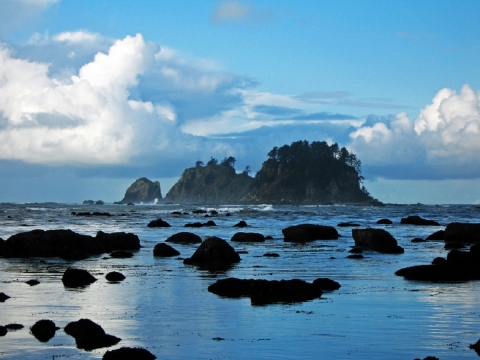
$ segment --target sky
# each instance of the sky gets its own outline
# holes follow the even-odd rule
[[[480,204],[480,2],[476,0],[304,1],[271,0],[137,1],[127,0],[1,0],[0,11],[0,202],[80,202],[89,199],[111,202],[121,200],[127,187],[140,176],[160,181],[163,197],[185,169],[198,161],[234,156],[238,173],[248,166],[256,173],[272,148],[300,140],[335,142],[353,152],[361,160],[365,186],[374,197],[385,203]]]

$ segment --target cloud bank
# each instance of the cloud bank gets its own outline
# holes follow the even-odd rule
[[[41,166],[78,166],[86,175],[101,171],[103,175],[131,176],[129,169],[156,169],[157,176],[178,176],[185,166],[192,166],[196,160],[207,160],[211,157],[235,156],[240,170],[248,164],[256,171],[272,147],[299,140],[337,142],[355,152],[364,164],[364,175],[368,178],[413,179],[480,178],[480,167],[478,163],[480,120],[480,95],[466,84],[459,93],[451,89],[442,89],[413,121],[403,111],[395,115],[362,117],[328,110],[345,107],[362,109],[368,102],[360,101],[347,91],[320,91],[301,94],[277,94],[256,90],[257,80],[226,71],[210,60],[187,57],[177,50],[145,41],[141,34],[114,40],[84,31],[74,31],[48,36],[34,36],[26,45],[15,47],[0,43],[0,161],[3,168],[18,168],[20,163]],[[398,106],[388,101],[377,102],[378,108]]]
[[[414,120],[409,119],[405,113],[400,113],[395,116],[380,118],[370,117],[363,126],[350,134],[352,141],[351,146],[374,174],[389,178],[431,179],[438,178],[480,178],[480,164],[478,160],[480,149],[479,133],[480,129],[480,95],[468,85],[464,85],[459,93],[454,90],[445,88],[438,92],[431,103],[422,109],[418,117]]]

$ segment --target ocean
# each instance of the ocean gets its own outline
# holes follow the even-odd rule
[[[81,234],[94,235],[100,230],[107,233],[123,231],[137,234],[143,247],[128,259],[109,258],[107,254],[78,261],[67,261],[56,258],[0,259],[0,291],[12,297],[0,304],[0,325],[19,323],[26,327],[0,337],[0,357],[11,359],[50,359],[55,358],[100,359],[106,351],[124,346],[145,348],[161,359],[413,359],[434,356],[440,359],[478,358],[477,354],[468,347],[480,339],[480,288],[478,282],[433,283],[407,280],[394,274],[396,270],[412,265],[429,264],[436,257],[447,257],[443,241],[411,242],[413,238],[424,238],[453,222],[479,222],[480,207],[472,205],[388,205],[380,207],[354,206],[191,205],[166,204],[129,206],[121,205],[44,204],[0,204],[0,238],[35,229],[70,229]],[[340,282],[340,290],[326,291],[319,299],[299,303],[252,306],[249,298],[234,299],[222,298],[206,290],[210,284],[227,277],[247,279],[301,279],[310,282],[322,276]],[[211,272],[183,264],[183,259],[191,256],[198,246],[171,244],[181,255],[173,258],[157,258],[153,256],[153,246],[182,231],[190,231],[204,239],[210,236],[221,237],[241,253],[241,262],[226,271]],[[386,229],[406,251],[402,254],[384,254],[365,250],[363,259],[346,258],[354,244],[350,227],[337,227],[342,222],[356,223],[363,227]],[[122,339],[117,345],[88,352],[76,348],[75,340],[63,331],[66,324],[86,317],[101,325],[106,332]],[[310,223],[335,226],[341,236],[336,240],[319,240],[304,244],[283,242],[282,228],[303,223]],[[85,288],[73,289],[63,287],[61,276],[68,267],[86,269],[99,280]],[[60,328],[49,342],[43,344],[30,334],[29,327],[40,319],[51,319]],[[240,231],[261,233],[273,237],[263,243],[230,243],[231,236]],[[400,224],[400,219],[410,214],[437,221],[441,226],[417,226]],[[127,277],[122,283],[109,283],[104,276],[111,271],[119,271]],[[184,228],[186,223],[214,220],[216,227]],[[109,212],[111,217],[80,217],[71,212]],[[169,222],[170,228],[148,228],[147,223],[159,218]],[[195,209],[216,210],[218,215],[207,218],[202,214],[192,214]],[[232,226],[242,219],[250,226],[241,230]],[[392,219],[393,225],[376,225],[381,218]],[[40,281],[39,285],[29,286],[25,282],[32,279]],[[279,257],[264,257],[267,252],[278,253]],[[189,214],[173,215],[174,210]]]

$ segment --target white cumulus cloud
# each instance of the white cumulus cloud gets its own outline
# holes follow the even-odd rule
[[[351,146],[359,155],[366,165],[376,167],[389,166],[389,169],[396,166],[401,167],[405,177],[419,177],[426,178],[440,176],[451,178],[474,177],[480,177],[479,155],[480,151],[480,94],[472,89],[469,85],[464,85],[459,93],[451,89],[442,89],[435,96],[431,104],[422,109],[419,116],[413,120],[409,119],[405,113],[399,113],[392,119],[366,124],[350,134],[352,141]],[[414,170],[409,176],[409,165],[413,165]],[[388,177],[397,175],[385,173],[381,175]]]

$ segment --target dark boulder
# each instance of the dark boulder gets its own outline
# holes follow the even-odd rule
[[[5,336],[7,333],[8,332],[6,327],[5,326],[1,326],[0,324],[0,336]]]
[[[418,243],[425,242],[427,241],[421,238],[415,238],[411,240],[411,243]]]
[[[0,292],[0,302],[4,302],[8,299],[11,297],[2,292]]]
[[[218,295],[231,298],[246,297],[250,297],[252,305],[264,305],[276,303],[290,303],[301,302],[311,300],[318,298],[322,295],[321,289],[317,286],[299,279],[285,280],[261,280],[226,278],[218,281],[208,287],[208,291]]]
[[[107,351],[102,358],[104,360],[153,360],[157,357],[151,353],[147,350],[142,348],[137,348],[123,347],[121,348]]]
[[[432,264],[432,265],[436,265],[445,264],[447,261],[447,259],[442,257],[437,257],[433,259]]]
[[[246,227],[249,225],[243,220],[242,220],[237,223],[238,224],[233,225],[233,227]]]
[[[281,256],[277,253],[273,253],[269,252],[262,255],[265,257],[279,257]]]
[[[123,274],[119,272],[114,271],[106,274],[105,279],[112,282],[117,282],[122,281],[126,278]]]
[[[317,278],[317,279],[313,281],[313,285],[318,287],[322,290],[337,290],[342,286],[337,282],[328,278]]]
[[[3,256],[24,258],[35,257],[58,257],[71,260],[84,259],[91,255],[100,254],[104,252],[104,248],[102,244],[90,236],[78,234],[70,230],[32,230],[32,231],[20,233],[13,235],[4,243]]]
[[[195,244],[200,243],[202,242],[201,238],[197,235],[189,232],[180,232],[169,237],[165,242],[169,242],[181,244]]]
[[[316,240],[327,240],[338,239],[338,233],[335,228],[331,226],[327,226],[312,224],[301,224],[299,225],[291,226],[281,230],[283,234],[285,242],[296,242],[300,243],[313,241]]]
[[[213,269],[226,269],[230,268],[232,264],[240,262],[240,257],[230,245],[224,240],[217,237],[211,237],[203,241],[191,257],[184,260],[184,264],[196,265],[202,268]]]
[[[407,224],[423,226],[437,226],[441,225],[438,222],[421,218],[420,216],[414,215],[415,216],[410,216],[401,219],[401,224]]]
[[[128,204],[128,205],[136,203],[154,203],[154,202],[162,199],[160,184],[157,180],[153,182],[146,178],[144,177],[138,179],[127,189],[124,197],[121,201],[116,203],[123,204]]]
[[[216,224],[214,221],[210,220],[204,223],[196,222],[192,223],[188,223],[183,226],[185,227],[191,227],[195,228],[206,227],[216,226]]]
[[[98,231],[96,235],[96,239],[100,241],[103,246],[105,250],[104,252],[111,252],[117,250],[138,250],[141,248],[140,241],[137,235],[131,233],[119,232],[109,233],[105,233],[102,231]]]
[[[131,252],[123,250],[119,250],[115,251],[114,250],[111,254],[110,252],[110,257],[115,258],[130,258],[134,256]]]
[[[60,327],[57,327],[53,321],[49,320],[38,320],[30,329],[30,330],[33,336],[38,340],[42,342],[47,342],[52,338],[54,337],[55,333],[59,328]]]
[[[476,355],[480,356],[480,339],[474,344],[470,344],[469,347],[469,348],[473,350],[478,354]]]
[[[11,324],[4,325],[6,326],[4,327],[10,331],[11,330],[16,331],[14,330],[19,330],[24,328],[24,325],[15,323],[11,323]]]
[[[156,244],[153,250],[153,254],[154,256],[163,257],[168,257],[177,256],[181,254],[177,250],[165,243],[158,243],[160,244]]]
[[[82,319],[69,323],[64,329],[65,333],[75,338],[77,348],[89,351],[100,348],[116,345],[121,339],[112,335],[106,334],[102,327],[89,319]]]
[[[41,283],[37,280],[31,279],[33,280],[29,280],[25,282],[27,284],[31,286],[34,286],[39,284]]]
[[[121,232],[109,234],[99,231],[95,238],[87,235],[82,235],[69,230],[32,230],[32,231],[20,233],[12,236],[3,244],[2,256],[7,257],[29,258],[30,257],[58,257],[69,260],[80,260],[96,255],[117,250],[138,250],[140,247],[138,236]]]
[[[82,269],[68,268],[64,273],[62,277],[62,281],[65,287],[82,287],[90,284],[98,280],[90,274],[87,270]]]
[[[390,225],[388,224],[393,224],[393,222],[391,220],[387,219],[381,219],[379,220],[375,223],[380,224],[385,224]]]
[[[445,230],[440,230],[436,232],[435,232],[427,237],[426,240],[444,240],[445,236]]]
[[[232,236],[231,241],[236,242],[264,242],[265,238],[262,234],[258,233],[249,233],[240,232],[236,233]]]
[[[154,220],[150,222],[147,226],[148,227],[154,227],[152,228],[161,227],[170,227],[170,224],[160,218],[155,220]]]
[[[195,209],[197,210],[193,210],[192,213],[195,214],[206,214],[207,212],[206,210],[202,209]]]
[[[383,253],[399,254],[404,252],[404,249],[402,247],[398,246],[397,242],[392,235],[383,229],[376,229],[369,228],[365,229],[352,229],[352,235],[354,239],[356,246],[363,247]]]
[[[475,243],[480,242],[480,223],[462,223],[454,222],[449,224],[448,224],[445,230],[445,235],[444,240],[447,242],[470,243]]]

